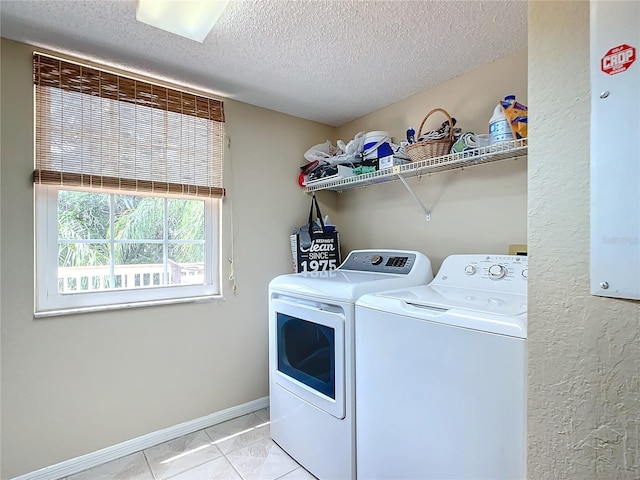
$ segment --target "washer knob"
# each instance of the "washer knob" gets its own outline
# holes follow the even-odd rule
[[[526,267],[522,272],[521,274],[522,276],[525,280],[528,279],[528,270]]]
[[[382,261],[383,260],[382,256],[378,255],[374,255],[371,261],[372,265],[379,265]]]
[[[475,274],[476,270],[476,266],[470,264],[465,267],[465,272],[467,275],[471,275]]]
[[[498,264],[495,264],[488,268],[488,275],[490,279],[494,280],[498,280],[502,278],[507,274],[506,270],[503,266]]]

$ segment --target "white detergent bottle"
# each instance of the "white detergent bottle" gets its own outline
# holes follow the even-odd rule
[[[490,120],[489,121],[489,131],[491,139],[491,144],[507,141],[514,140],[514,138],[509,121],[505,114],[503,105],[507,107],[515,101],[515,95],[510,95],[505,97],[504,101],[498,103]]]

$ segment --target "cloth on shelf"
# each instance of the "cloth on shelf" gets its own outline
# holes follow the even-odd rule
[[[362,154],[364,142],[364,132],[358,132],[353,139],[346,144],[341,140],[337,140],[337,146],[332,145],[329,140],[322,144],[315,145],[305,152],[304,156],[306,160],[310,162],[318,160],[323,164],[335,165],[340,164],[346,165],[351,164]]]
[[[417,142],[435,140],[442,140],[450,135],[450,130],[449,121],[447,120],[442,123],[440,128],[436,130],[429,131],[421,135]],[[454,142],[462,133],[462,128],[454,128],[453,132],[454,136]],[[453,127],[457,122],[456,118],[452,118]]]

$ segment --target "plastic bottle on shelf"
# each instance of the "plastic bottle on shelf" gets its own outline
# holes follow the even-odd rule
[[[515,102],[515,95],[507,95],[504,100],[498,103],[489,122],[489,131],[491,139],[491,144],[507,141],[514,140],[514,136],[508,119],[505,114],[504,109]]]

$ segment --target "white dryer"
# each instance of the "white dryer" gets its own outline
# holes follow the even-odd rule
[[[358,477],[363,479],[480,480],[518,480],[525,479],[527,258],[518,256],[474,255],[454,255],[445,259],[436,277],[429,285],[365,295],[356,302],[356,421]]]
[[[354,337],[355,302],[362,294],[429,283],[433,277],[430,261],[424,254],[412,251],[394,250],[360,250],[351,252],[341,266],[333,271],[290,274],[277,277],[269,284],[269,351],[271,435],[274,441],[299,463],[321,480],[347,480],[355,478],[355,464]]]

